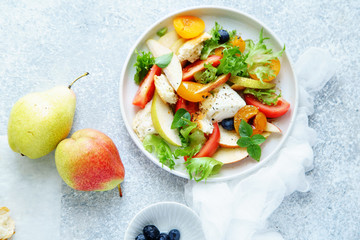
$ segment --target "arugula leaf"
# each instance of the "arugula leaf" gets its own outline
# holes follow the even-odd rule
[[[218,42],[220,38],[219,30],[223,29],[222,25],[221,27],[217,22],[215,22],[215,26],[211,29],[210,34],[212,37],[204,42],[204,45],[201,52],[201,57],[199,57],[203,60],[207,59],[210,54],[217,48],[222,47],[226,48],[231,46],[227,43],[219,44],[219,42]],[[229,33],[230,39],[234,36],[236,35],[236,31],[234,30],[230,32]]]
[[[143,143],[143,145],[146,150],[151,153],[155,150],[155,152],[158,158],[160,163],[167,166],[171,169],[174,169],[175,164],[173,155],[171,150],[169,146],[161,137],[154,135],[148,135],[144,138]]]
[[[267,105],[276,105],[278,100],[281,97],[281,93],[277,95],[275,89],[256,89],[246,88],[243,93],[246,94],[251,94],[253,95],[259,100],[263,103]]]
[[[155,59],[155,63],[158,67],[163,68],[167,67],[171,61],[173,56],[173,52],[171,52],[171,53],[160,56]]]
[[[236,142],[240,147],[244,147],[247,148],[247,153],[248,151],[249,156],[258,161],[260,161],[261,153],[261,148],[259,145],[265,141],[266,139],[265,137],[259,134],[258,134],[251,136],[253,132],[251,125],[246,122],[247,121],[241,120],[239,128],[240,139]]]
[[[209,157],[203,157],[201,158],[194,158],[188,159],[188,160],[185,164],[191,180],[192,179],[193,179],[198,182],[204,179],[206,180],[209,176],[216,174],[219,172],[223,164],[223,163]]]
[[[200,72],[202,71],[195,73],[194,77],[196,81],[203,84],[207,84],[207,83],[215,81],[217,77],[216,72],[217,74],[217,68],[213,67],[211,63],[206,63],[208,64],[204,64],[205,70],[206,71]]]
[[[268,49],[264,42],[266,40],[270,38],[263,38],[263,28],[260,32],[259,40],[256,44],[251,40],[246,40],[246,47],[245,52],[247,52],[247,57],[245,61],[249,68],[249,73],[255,74],[261,82],[262,80],[271,76],[275,76],[274,71],[271,69],[270,64],[271,60],[281,57],[285,49],[285,44],[281,51],[274,53],[272,49]]]
[[[167,32],[168,30],[168,28],[166,27],[161,28],[159,31],[158,30],[156,34],[160,37],[164,36]]]
[[[220,61],[220,64],[217,69],[217,75],[231,73],[231,75],[235,76],[237,75],[242,76],[247,75],[247,64],[245,63],[246,55],[242,54],[238,47],[231,47],[223,50],[223,57]]]
[[[137,55],[136,62],[134,65],[136,68],[136,72],[134,76],[134,80],[136,84],[140,84],[150,69],[155,63],[155,59],[151,54],[151,52],[146,52],[144,51],[138,52],[136,49],[135,52]]]

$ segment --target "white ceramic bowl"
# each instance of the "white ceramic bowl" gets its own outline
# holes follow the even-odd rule
[[[119,94],[121,111],[124,122],[131,137],[144,154],[153,162],[160,167],[162,167],[157,158],[144,149],[141,142],[132,129],[131,124],[134,117],[139,108],[132,105],[132,101],[136,92],[138,87],[134,82],[133,77],[135,73],[135,69],[133,66],[136,60],[135,49],[148,51],[145,44],[146,40],[152,38],[157,39],[156,32],[166,25],[170,31],[174,29],[172,23],[173,18],[179,15],[192,15],[200,17],[205,21],[207,31],[211,29],[216,21],[226,29],[231,30],[236,29],[241,35],[243,39],[249,39],[258,40],[260,29],[264,28],[264,36],[269,37],[267,44],[272,47],[275,52],[281,50],[284,44],[278,39],[272,31],[263,24],[251,16],[236,10],[223,7],[207,6],[209,7],[199,7],[182,10],[165,17],[154,24],[141,36],[130,51],[122,71]],[[209,178],[208,181],[217,181],[228,180],[239,176],[243,176],[259,168],[268,162],[271,158],[280,148],[286,139],[290,131],[294,121],[298,103],[298,90],[296,78],[294,74],[290,60],[285,52],[281,58],[281,68],[280,73],[276,79],[277,86],[281,89],[282,95],[291,105],[290,110],[283,116],[275,121],[275,124],[280,127],[282,131],[281,135],[272,135],[262,146],[262,156],[259,163],[249,158],[236,163],[225,165],[221,169],[220,173]],[[185,168],[183,164],[177,164],[174,171],[165,166],[162,168],[178,176],[189,178]]]
[[[160,231],[167,233],[172,229],[178,229],[181,235],[180,239],[189,240],[205,240],[205,237],[202,228],[201,222],[199,218],[193,210],[182,204],[174,202],[161,202],[149,206],[140,211],[130,222],[126,231],[124,240],[133,240],[142,232],[143,228],[147,225],[153,225],[157,226]]]

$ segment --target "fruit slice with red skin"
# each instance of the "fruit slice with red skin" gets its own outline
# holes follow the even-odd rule
[[[220,63],[221,56],[214,55],[210,55],[206,60],[198,60],[191,64],[187,66],[183,69],[183,76],[182,81],[189,81],[194,79],[194,74],[205,69],[205,66],[203,65],[210,63],[215,67],[219,65]]]
[[[180,97],[179,98],[176,104],[175,109],[175,113],[181,108],[182,108],[188,111],[192,117],[199,109],[199,104],[197,103],[191,102],[184,99]]]
[[[219,127],[217,122],[216,122],[212,124],[214,125],[214,127],[213,131],[210,135],[207,141],[201,149],[193,158],[205,157],[209,157],[213,156],[217,149],[219,145],[220,137],[220,132]]]
[[[141,83],[136,93],[133,101],[133,105],[140,106],[138,107],[144,108],[146,105],[153,97],[155,89],[154,78],[155,75],[159,76],[161,73],[161,69],[157,65],[153,65],[153,66],[149,71]]]
[[[264,113],[267,118],[275,118],[279,117],[283,115],[288,111],[290,107],[290,103],[285,100],[286,99],[280,98],[279,97],[277,104],[275,105],[268,105],[264,104],[260,101],[254,96],[250,94],[245,94],[244,96],[245,100],[248,105],[252,105],[256,107],[262,112]]]
[[[101,132],[93,129],[83,129],[75,132],[71,137],[60,142],[56,149],[55,156],[56,167],[63,180],[73,189],[84,191],[106,191],[114,188],[122,182],[125,174],[125,170],[120,158],[119,153],[113,141],[108,136]]]

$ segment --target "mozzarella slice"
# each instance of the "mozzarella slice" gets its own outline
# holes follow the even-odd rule
[[[203,115],[207,118],[212,121],[219,122],[227,118],[233,117],[239,109],[246,105],[245,101],[243,100],[241,96],[228,85],[225,84],[215,89],[213,94],[208,97],[208,98],[201,102],[199,108]]]

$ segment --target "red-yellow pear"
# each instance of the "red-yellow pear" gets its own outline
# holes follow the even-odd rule
[[[113,141],[106,135],[98,130],[90,129],[83,129],[75,132],[71,137],[60,142],[55,151],[55,160],[57,169],[61,177],[67,185],[74,189],[84,191],[104,191],[113,189],[123,181],[125,173],[125,170],[118,151]]]

